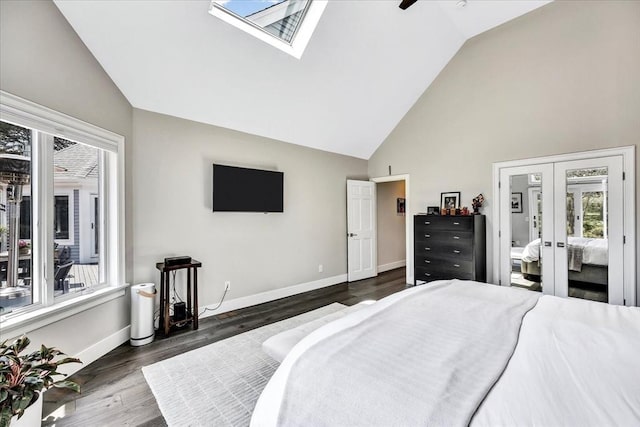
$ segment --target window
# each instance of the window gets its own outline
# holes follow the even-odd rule
[[[62,240],[69,241],[65,243],[70,243],[72,234],[70,232],[73,222],[72,211],[70,212],[71,195],[54,195],[54,234],[56,242]],[[20,231],[19,238],[22,240],[31,240],[31,207],[30,196],[23,196],[20,208]]]
[[[327,1],[313,0],[213,0],[209,10],[211,14],[267,43],[288,53],[296,58],[300,58],[326,6]]]
[[[101,295],[110,289],[124,286],[123,268],[124,262],[123,239],[123,137],[25,101],[1,91],[0,140],[0,321],[4,326],[25,315],[43,309],[84,296]]]

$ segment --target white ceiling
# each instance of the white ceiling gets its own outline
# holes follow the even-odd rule
[[[301,59],[296,59],[209,14],[209,1],[53,0],[105,70],[134,107],[337,153],[368,159],[467,39],[545,4],[550,1],[470,0],[465,8],[455,6],[457,1],[420,1],[405,11],[398,8],[399,0],[330,0]]]

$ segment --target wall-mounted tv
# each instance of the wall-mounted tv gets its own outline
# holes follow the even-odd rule
[[[253,169],[216,164],[213,164],[213,212],[283,212],[283,172]]]

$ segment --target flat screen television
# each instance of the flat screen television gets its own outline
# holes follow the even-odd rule
[[[213,212],[283,212],[283,172],[253,169],[223,165],[213,164]]]

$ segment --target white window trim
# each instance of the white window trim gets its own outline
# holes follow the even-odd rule
[[[103,228],[102,250],[104,271],[109,279],[107,286],[90,293],[71,299],[53,300],[53,285],[54,269],[47,256],[33,257],[33,277],[43,277],[47,284],[45,294],[40,296],[40,303],[29,309],[0,316],[0,329],[4,338],[14,332],[23,331],[29,325],[45,326],[109,300],[124,295],[123,288],[127,286],[124,275],[125,257],[125,209],[124,202],[125,190],[124,137],[117,134],[24,99],[4,91],[0,91],[0,120],[17,125],[35,129],[51,135],[88,144],[111,154],[101,156],[104,175],[102,183],[110,188],[109,200],[102,202],[108,210],[109,221]],[[47,237],[35,227],[32,238],[37,234],[41,247],[53,247],[53,236]],[[49,189],[49,194],[53,193],[52,183],[46,182],[47,178],[35,172],[32,181],[43,180],[40,184]],[[32,216],[37,209],[39,214],[44,213],[47,217],[53,214],[34,203],[32,207]],[[44,289],[40,286],[34,286],[34,293],[39,292],[35,288]]]
[[[328,3],[328,0],[311,0],[303,20],[298,28],[293,40],[290,44],[251,23],[227,10],[214,0],[210,2],[209,12],[210,14],[276,48],[298,59],[300,59]]]

